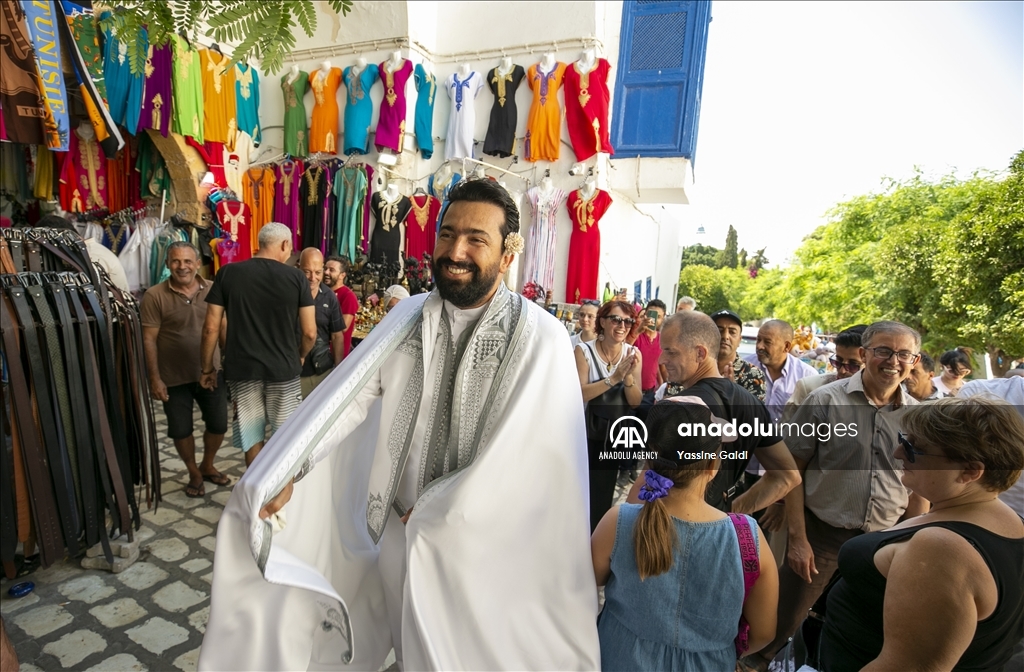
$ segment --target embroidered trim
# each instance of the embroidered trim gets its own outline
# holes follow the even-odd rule
[[[410,198],[411,208],[417,223],[422,231],[424,231],[429,218],[430,207],[433,199],[431,196],[427,195],[426,200],[423,206],[419,206],[416,201],[415,197]]]

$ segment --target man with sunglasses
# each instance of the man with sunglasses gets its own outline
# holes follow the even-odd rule
[[[783,411],[783,420],[791,418],[796,409],[808,396],[812,392],[818,388],[833,382],[851,377],[863,368],[864,363],[860,356],[861,336],[868,326],[861,324],[846,329],[839,333],[834,340],[835,354],[828,360],[836,371],[803,378],[798,381],[791,396],[787,401]]]
[[[901,419],[909,407],[919,403],[901,387],[919,357],[920,337],[916,331],[897,321],[874,322],[863,333],[859,356],[865,367],[850,377],[815,389],[795,411],[783,435],[803,476],[803,482],[784,498],[788,535],[786,562],[779,572],[780,592],[776,639],[763,650],[744,659],[747,668],[762,670],[793,634],[826,585],[837,567],[837,555],[842,544],[861,533],[882,530],[927,510],[928,503],[905,488],[900,480],[901,467],[893,455],[898,444]],[[812,432],[793,431],[792,426],[811,427]]]

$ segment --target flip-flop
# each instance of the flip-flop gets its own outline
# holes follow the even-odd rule
[[[190,484],[186,484],[185,491],[186,497],[191,498],[201,498],[205,496],[205,491],[202,485],[196,486]]]
[[[231,478],[221,473],[211,475],[203,474],[202,477],[204,482],[210,482],[219,486],[225,486],[231,484]]]

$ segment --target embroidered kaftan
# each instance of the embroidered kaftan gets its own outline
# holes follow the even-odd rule
[[[109,111],[115,124],[122,125],[133,135],[137,133],[143,100],[144,74],[133,75],[130,70],[127,42],[120,40],[114,36],[111,30],[104,30],[104,73]],[[148,44],[146,32],[143,28],[138,35],[129,37],[132,41],[137,40],[143,43],[144,50]]]
[[[257,147],[262,141],[261,130],[258,116],[260,103],[259,86],[259,74],[253,66],[236,62],[234,66],[234,75],[236,87],[236,98],[237,126],[239,131],[247,133],[252,137],[254,143]]]
[[[600,258],[600,234],[598,223],[613,202],[609,192],[597,189],[589,201],[584,199],[579,189],[570,194],[567,201],[567,206],[573,226],[569,247],[565,296],[568,303],[576,303],[588,299],[598,299],[598,274]]]
[[[527,72],[527,81],[534,95],[530,110],[525,141],[525,159],[534,162],[540,160],[555,161],[559,158],[561,123],[561,112],[556,93],[563,83],[566,67],[564,63],[557,62],[551,72],[543,73],[538,64],[531,65]]]
[[[337,198],[336,218],[334,239],[336,243],[337,254],[348,257],[349,260],[354,261],[362,248],[362,225],[368,182],[365,170],[362,166],[348,166],[338,170],[335,177],[334,193]]]
[[[277,166],[275,175],[276,179],[276,192],[274,204],[274,221],[284,224],[293,232],[293,249],[301,249],[301,212],[299,190],[303,168],[302,161],[285,161]]]
[[[234,69],[227,67],[231,59],[227,56],[208,49],[199,50],[202,75],[204,126],[204,140],[223,143],[233,147],[235,135],[238,129],[237,122]]]
[[[370,96],[370,91],[378,76],[378,66],[370,64],[357,73],[353,66],[345,67],[343,80],[347,91],[344,121],[344,154],[366,154],[368,150],[368,140],[373,109],[373,103]]]
[[[450,160],[474,157],[475,99],[479,91],[483,86],[482,76],[473,70],[465,79],[461,79],[458,72],[451,74],[446,81],[446,91],[451,101],[451,107],[445,149],[445,159]]]
[[[148,128],[160,132],[163,137],[167,137],[171,130],[172,104],[172,81],[173,59],[171,46],[169,43],[159,47],[149,46],[145,69],[144,93],[139,128]]]
[[[308,153],[308,129],[304,97],[308,88],[309,74],[300,70],[294,82],[288,83],[292,75],[288,73],[281,77],[281,87],[283,95],[285,108],[284,119],[284,152],[293,157],[305,157]]]
[[[409,213],[411,206],[409,198],[400,195],[396,202],[390,203],[384,199],[380,191],[372,195],[371,202],[372,212],[375,223],[370,240],[370,249],[369,260],[374,263],[401,263],[402,225]]]
[[[436,238],[436,230],[438,217],[441,207],[441,201],[429,195],[415,196],[410,197],[411,208],[406,220],[406,235],[405,258],[415,258],[422,261],[424,254],[433,255]]]
[[[431,158],[434,149],[433,136],[433,121],[434,105],[437,83],[435,75],[426,71],[421,64],[416,64],[414,71],[414,79],[417,92],[417,99],[415,109],[414,129],[417,142],[422,158],[427,159]]]
[[[310,130],[309,153],[323,152],[336,154],[337,148],[339,113],[337,98],[337,92],[341,82],[342,71],[338,68],[331,68],[326,74],[320,68],[309,75],[310,88],[314,91],[314,103]]]
[[[252,257],[251,234],[252,229],[251,216],[251,211],[248,205],[243,202],[224,200],[217,204],[216,212],[224,237],[215,250],[220,257],[220,264],[247,260]]]
[[[249,207],[252,213],[251,226],[251,244],[253,255],[259,250],[258,236],[262,227],[273,220],[274,206],[275,182],[274,170],[268,166],[248,168],[243,175],[243,200]]]
[[[510,72],[502,75],[496,67],[486,74],[486,83],[494,95],[494,99],[491,110],[483,149],[483,153],[497,156],[501,158],[507,158],[515,153],[515,136],[518,120],[518,114],[516,100],[516,92],[525,77],[525,69],[519,65],[514,65]]]
[[[407,104],[406,93],[406,85],[413,71],[412,61],[405,59],[400,67],[394,72],[388,71],[388,61],[379,64],[378,69],[380,78],[384,85],[384,97],[381,104],[375,138],[375,144],[378,150],[388,148],[399,154],[402,152],[406,125]]]
[[[566,193],[562,189],[554,188],[546,192],[539,187],[532,187],[526,194],[531,204],[533,218],[526,242],[525,265],[522,281],[524,286],[530,282],[538,284],[547,292],[552,292],[554,285],[555,256],[557,229],[556,222],[558,207],[566,198]]]
[[[200,143],[205,142],[203,129],[204,119],[204,106],[202,74],[199,52],[191,49],[186,41],[180,35],[173,35],[174,48],[173,77],[173,132],[190,136]]]
[[[566,69],[564,82],[565,110],[568,131],[573,149],[578,161],[585,161],[599,152],[614,154],[609,138],[609,109],[610,95],[607,82],[610,66],[606,59],[600,58],[592,70],[584,74],[579,72],[575,62]]]
[[[70,198],[68,203],[62,202],[62,207],[69,212],[83,212],[108,207],[107,163],[94,136],[83,137],[80,127],[70,134],[70,148],[62,169],[61,182],[67,186],[66,192]]]
[[[312,247],[323,249],[326,236],[326,220],[328,204],[328,195],[332,186],[329,173],[321,164],[306,166],[300,182],[300,206],[302,214],[301,236],[302,240],[301,248]]]

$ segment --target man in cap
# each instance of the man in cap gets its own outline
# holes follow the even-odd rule
[[[766,384],[764,375],[761,370],[738,356],[737,351],[742,339],[742,320],[735,312],[726,309],[714,313],[711,317],[717,326],[721,336],[721,343],[718,355],[718,363],[719,371],[724,378],[732,380],[755,396],[758,400],[765,402]]]

